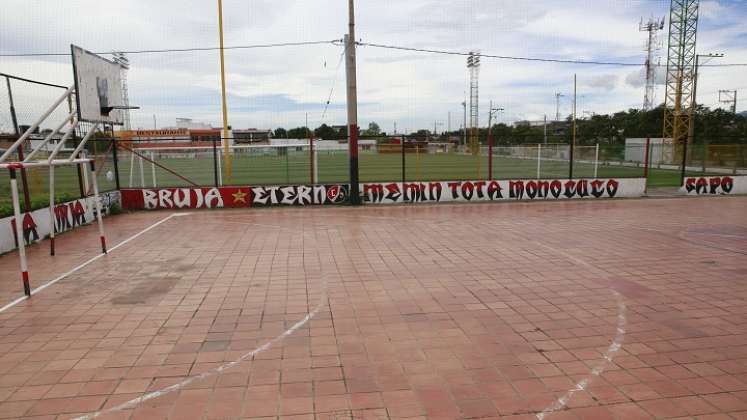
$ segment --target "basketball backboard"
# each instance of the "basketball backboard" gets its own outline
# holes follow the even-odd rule
[[[125,106],[123,99],[121,76],[121,65],[71,44],[72,61],[74,74],[77,111],[79,121],[106,123],[122,125],[124,120],[122,110]]]

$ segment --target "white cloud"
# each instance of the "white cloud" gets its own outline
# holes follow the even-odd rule
[[[645,33],[637,31],[640,17],[668,15],[668,1],[575,0],[518,2],[511,0],[357,0],[357,36],[364,41],[459,51],[474,49],[502,55],[592,59],[609,61],[644,62]],[[3,0],[4,13],[0,14],[0,52],[65,52],[73,42],[93,51],[199,47],[217,46],[215,2],[194,0],[131,0],[115,3],[86,0],[49,1],[39,0]],[[333,88],[332,106],[323,120],[328,123],[344,123],[345,77],[343,68],[337,69],[341,47],[322,45],[316,46],[226,51],[226,68],[231,122],[234,127],[264,127],[303,125],[308,110],[310,123],[321,122],[322,106]],[[453,129],[460,125],[466,81],[465,58],[361,47],[358,51],[359,101],[361,126],[374,119],[388,132],[396,120],[400,128],[432,127],[434,119],[446,122],[450,111]],[[582,107],[601,114],[639,105],[643,96],[643,78],[639,70],[606,66],[583,66],[488,59],[483,60],[480,82],[481,108],[485,110],[490,99],[506,108],[503,119],[540,118],[555,113],[555,92],[564,93],[563,114],[568,112],[574,72],[578,76]],[[133,113],[136,125],[151,126],[153,113],[166,126],[179,116],[220,123],[220,89],[217,51],[131,55],[130,100],[143,108]],[[338,0],[223,0],[226,46],[305,40],[329,40],[341,38],[346,29],[346,2]],[[722,62],[747,62],[747,49],[742,46],[747,29],[742,25],[747,12],[733,1],[702,0],[698,51],[727,53]],[[15,74],[67,85],[73,78],[67,59],[28,59],[0,57],[0,69]],[[700,79],[703,104],[709,102],[717,90],[747,85],[744,68],[704,68]]]

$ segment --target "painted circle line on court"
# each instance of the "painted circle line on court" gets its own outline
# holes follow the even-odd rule
[[[602,362],[593,368],[589,376],[576,383],[574,387],[569,390],[552,404],[536,414],[537,419],[542,420],[547,416],[555,412],[564,408],[576,392],[583,391],[590,385],[594,378],[600,376],[613,361],[614,357],[621,348],[625,337],[627,321],[627,307],[621,294],[615,290],[611,290],[617,301],[618,312],[617,319],[616,335],[604,354]],[[561,250],[542,243],[536,242],[536,244],[559,254],[579,265],[586,267],[590,273],[598,272],[603,278],[607,275],[586,262]]]
[[[195,376],[189,377],[180,382],[153,392],[148,393],[113,407],[82,416],[74,418],[74,420],[84,420],[93,419],[108,413],[116,412],[134,408],[149,400],[155,399],[181,389],[196,381],[220,374],[225,371],[269,349],[273,346],[294,333],[315,317],[324,306],[327,300],[327,282],[322,274],[322,294],[318,303],[314,309],[306,314],[306,316],[279,335],[260,346],[244,354],[237,359]],[[246,223],[248,224],[281,229],[286,229],[279,226],[265,225],[261,225],[253,223]]]

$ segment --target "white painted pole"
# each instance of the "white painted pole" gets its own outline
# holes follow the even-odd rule
[[[48,152],[48,144],[52,137],[58,133],[68,122],[72,122],[73,117],[75,116],[75,111],[69,114],[67,119],[63,120],[63,122],[45,137],[44,140],[25,157],[24,162],[29,162],[33,156],[35,156],[42,148],[46,148]]]
[[[15,225],[16,229],[16,237],[18,245],[20,263],[24,292],[27,297],[31,296],[29,281],[28,270],[25,249],[25,245],[23,231],[23,224],[19,201],[18,189],[15,168],[10,168],[11,186],[11,192],[13,204]]]
[[[84,184],[84,191],[86,195],[87,195],[90,190],[90,186],[89,181],[88,172],[85,168],[85,166],[84,166],[82,171]],[[84,151],[82,154],[85,159],[87,155],[88,154]]]
[[[219,186],[223,186],[222,164],[222,154],[218,153],[220,154],[217,154],[218,160],[217,159],[218,169],[218,176]]]
[[[93,135],[97,129],[99,123],[95,123],[81,140],[71,155],[69,159],[72,160],[76,159],[78,155],[83,149],[86,144]]]
[[[102,218],[101,210],[101,206],[96,176],[94,160],[90,160],[90,168],[92,180],[94,199],[94,206],[96,213],[98,227],[102,249],[102,251],[105,255],[107,253],[105,236]]]
[[[314,178],[311,183],[318,183],[319,181],[319,163],[318,159],[319,153],[317,149],[314,149],[313,153],[314,165]]]
[[[55,184],[54,179],[55,172],[55,168],[52,164],[49,167],[49,209],[50,231],[50,255],[55,256],[55,232],[56,228],[54,207],[55,209],[55,192],[54,188]]]
[[[151,152],[150,154],[151,160],[151,164],[152,180],[153,188],[157,187],[156,171],[155,160],[155,152]]]
[[[29,127],[24,134],[13,143],[0,157],[0,162],[2,162],[22,144],[39,126],[72,92],[74,88],[74,85],[68,88],[62,96],[58,98],[52,106],[43,113],[41,117]]]
[[[145,188],[144,169],[143,157],[142,156],[138,156],[139,167],[140,179],[140,184],[141,188]]]
[[[598,170],[599,156],[599,152],[600,148],[599,147],[599,143],[596,143],[595,157],[594,168],[594,178],[597,178],[598,176]]]
[[[129,187],[131,188],[133,187],[134,169],[134,158],[135,156],[134,151],[131,151],[130,154],[131,155],[129,173]]]
[[[55,146],[47,159],[49,163],[54,160],[57,155],[62,149],[67,141],[74,133],[79,123],[78,118],[73,118],[71,126],[69,128],[60,140]]]
[[[542,144],[537,144],[537,179],[541,179],[541,152]]]

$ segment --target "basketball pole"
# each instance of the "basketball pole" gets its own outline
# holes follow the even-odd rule
[[[31,296],[29,277],[25,249],[25,237],[23,227],[23,221],[20,209],[19,200],[18,189],[16,177],[16,169],[22,169],[22,165],[9,167],[11,192],[14,213],[15,231],[16,239],[18,244],[19,256],[24,293],[27,297]]]
[[[219,35],[220,57],[221,88],[222,96],[223,137],[223,148],[226,174],[226,178],[230,184],[232,169],[232,164],[230,155],[229,140],[228,118],[227,111],[226,86],[225,77],[224,48],[223,23],[222,8],[222,0],[218,0],[218,17]]]

